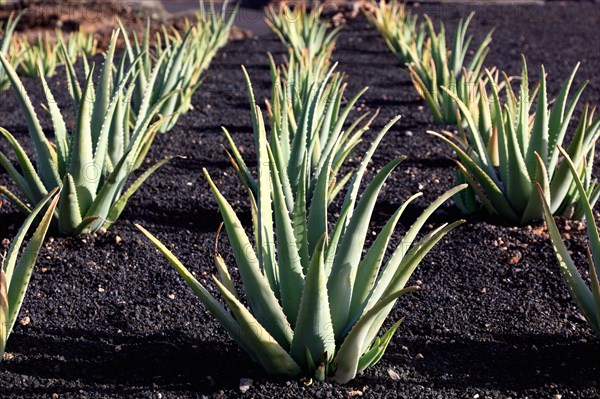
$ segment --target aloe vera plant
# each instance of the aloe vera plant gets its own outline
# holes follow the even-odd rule
[[[220,48],[226,46],[229,40],[229,35],[239,9],[239,3],[236,4],[228,18],[226,18],[227,9],[230,1],[226,0],[222,2],[220,13],[216,12],[213,0],[210,4],[208,11],[206,8],[203,0],[199,0],[199,8],[196,14],[196,26],[199,27],[198,32],[202,31],[201,27],[205,27],[207,30],[212,42],[215,42],[210,46]]]
[[[64,39],[61,31],[57,31],[56,34],[57,38],[65,44],[66,52],[72,64],[75,64],[79,57],[87,57],[94,56],[97,52],[98,42],[93,33],[86,33],[79,31],[70,34],[67,39]],[[62,57],[62,52],[58,54]]]
[[[406,4],[396,0],[392,0],[388,2],[382,0],[378,2],[372,0],[370,4],[363,11],[363,13],[373,27],[377,29],[394,55],[399,60],[402,65],[415,61],[413,57],[420,57],[423,53],[426,35],[426,30],[423,23],[418,23],[418,15],[412,15],[410,11],[406,9]]]
[[[290,49],[287,53],[291,56],[283,64],[277,65],[272,55],[269,52],[269,60],[272,86],[271,93],[271,98],[269,104],[269,112],[271,112],[271,108],[276,107],[278,103],[282,104],[284,95],[287,95],[287,100],[291,105],[291,109],[294,113],[297,119],[299,116],[299,109],[303,107],[303,103],[310,94],[315,84],[324,80],[329,74],[330,70],[334,69],[323,58],[314,62],[309,59],[306,53],[299,57],[293,57]],[[341,74],[335,73],[336,76]]]
[[[144,35],[140,39],[134,32],[133,41],[129,39],[125,29],[121,23],[129,62],[136,66],[137,89],[133,92],[132,113],[134,120],[137,116],[147,87],[151,88],[153,101],[159,101],[170,93],[174,93],[159,109],[158,114],[165,116],[169,116],[169,120],[161,127],[161,132],[167,132],[173,128],[181,115],[192,109],[191,97],[201,85],[204,74],[218,50],[226,44],[237,12],[237,6],[227,20],[225,14],[228,2],[223,3],[220,17],[216,12],[211,1],[209,13],[201,0],[196,24],[186,20],[183,37],[177,30],[163,27],[162,34],[157,33],[154,44],[151,43],[150,25],[148,21]],[[159,69],[158,77],[152,86],[148,85],[152,69]]]
[[[4,54],[4,58],[15,68],[19,62],[19,58],[15,52],[15,41],[13,36],[16,27],[20,19],[26,10],[25,10],[17,15],[11,14],[5,26],[0,22],[0,32],[1,36],[0,45],[0,53]],[[11,85],[7,74],[3,67],[0,67],[0,90],[6,90]]]
[[[296,136],[297,147],[292,154],[300,154],[300,164],[283,162],[282,147],[274,134],[268,142],[262,113],[250,91],[253,125],[257,141],[258,171],[255,192],[244,178],[253,217],[253,244],[230,204],[220,192],[205,169],[205,175],[220,209],[232,248],[248,307],[241,302],[242,297],[223,258],[215,253],[217,275],[212,279],[226,303],[227,309],[192,274],[168,248],[142,227],[138,227],[170,262],[206,307],[236,341],[271,374],[306,374],[322,380],[329,376],[339,383],[345,383],[380,360],[402,320],[397,321],[383,336],[376,337],[398,297],[415,289],[406,285],[412,273],[423,258],[441,238],[464,221],[441,225],[415,243],[416,236],[428,218],[442,203],[464,187],[457,187],[444,194],[423,212],[385,263],[384,258],[396,226],[404,210],[419,194],[413,196],[395,212],[367,251],[365,245],[376,200],[387,179],[404,157],[396,159],[384,166],[358,197],[363,177],[373,155],[386,132],[398,121],[399,116],[386,125],[372,143],[352,177],[338,219],[331,221],[328,209],[331,197],[332,171],[336,153],[329,152],[314,182],[314,189],[308,203],[306,193],[311,183],[307,172],[311,150],[306,137]],[[232,156],[233,167],[238,171],[242,168]]]
[[[27,39],[23,39],[19,41],[19,47],[22,49],[20,61],[19,70],[23,75],[30,77],[36,77],[40,76],[49,77],[53,76],[59,63],[59,47],[52,41],[47,33],[43,39],[40,33],[35,43],[29,43]]]
[[[590,284],[589,288],[574,262],[565,244],[562,240],[559,230],[553,217],[551,209],[546,200],[546,196],[542,187],[538,185],[538,191],[549,233],[562,274],[569,289],[579,308],[594,331],[600,336],[600,239],[593,211],[592,201],[589,196],[589,191],[583,183],[580,177],[584,175],[571,159],[568,153],[563,149],[559,147],[575,183],[575,187],[579,194],[579,202],[587,220],[587,231],[590,244],[587,251]]]
[[[472,198],[461,198],[462,203],[469,212],[483,206],[489,213],[501,215],[515,223],[523,224],[542,218],[542,207],[535,189],[536,183],[542,187],[553,214],[576,218],[582,218],[584,211],[578,203],[579,194],[566,162],[561,162],[556,145],[562,145],[566,137],[572,137],[566,151],[582,175],[582,182],[590,202],[594,204],[600,195],[600,190],[592,177],[592,167],[596,142],[600,134],[600,118],[594,116],[594,110],[586,106],[574,129],[570,123],[578,101],[587,83],[583,84],[569,100],[570,91],[578,66],[564,83],[556,100],[551,104],[548,99],[545,69],[541,67],[539,84],[530,91],[526,60],[523,56],[521,82],[518,96],[506,81],[506,101],[502,102],[496,86],[491,84],[492,94],[488,103],[491,112],[495,113],[491,131],[496,138],[494,146],[487,146],[484,133],[480,131],[482,125],[477,123],[470,108],[451,91],[443,88],[458,104],[461,116],[466,125],[466,142],[458,140],[447,131],[445,135],[429,132],[442,139],[455,150],[460,160],[457,164],[462,175],[470,183]],[[493,161],[493,153],[497,155],[497,168]]]
[[[335,45],[341,27],[338,27],[328,32],[328,21],[321,21],[321,15],[323,10],[323,6],[315,7],[310,11],[307,10],[305,5],[296,6],[293,10],[285,4],[280,4],[277,9],[272,6],[266,9],[266,20],[267,24],[270,28],[286,46],[290,49],[293,56],[299,59],[305,54],[311,62],[328,62]]]
[[[290,164],[290,170],[299,171],[303,160],[300,146],[305,140],[307,144],[307,152],[306,176],[311,182],[309,189],[306,193],[309,199],[314,187],[312,180],[317,176],[330,155],[334,153],[334,163],[332,169],[332,192],[338,193],[351,177],[351,171],[338,180],[336,176],[341,167],[368,129],[376,114],[369,118],[369,113],[364,113],[347,127],[347,120],[353,108],[368,88],[365,88],[349,99],[345,105],[343,103],[347,85],[344,81],[344,74],[335,72],[336,64],[323,72],[314,70],[307,65],[290,58],[289,64],[277,67],[271,57],[272,90],[271,100],[268,104],[268,112],[271,131],[271,144],[281,148],[281,163]],[[257,187],[244,164],[229,133],[225,130],[234,157],[244,173],[243,180],[252,182],[251,187]],[[247,79],[248,91],[252,93],[250,81],[244,69]],[[294,181],[298,181],[298,176],[294,176]]]
[[[2,54],[0,61],[5,69],[24,114],[35,153],[35,166],[14,136],[5,129],[0,128],[0,132],[14,151],[20,170],[13,166],[6,155],[0,151],[0,164],[7,172],[24,198],[20,198],[5,187],[0,187],[0,192],[26,213],[31,211],[29,204],[36,204],[50,191],[56,187],[62,187],[62,196],[55,214],[55,224],[61,233],[72,235],[83,234],[95,231],[103,226],[108,228],[116,221],[129,199],[146,179],[169,159],[163,160],[147,170],[125,191],[125,186],[131,172],[140,166],[163,120],[152,121],[161,102],[150,108],[150,92],[145,96],[137,122],[132,128],[129,122],[129,97],[134,88],[133,69],[126,70],[122,61],[117,70],[117,79],[113,80],[114,56],[119,32],[115,30],[106,54],[97,89],[93,85],[94,68],[85,63],[87,71],[85,85],[81,87],[69,58],[65,56],[67,75],[76,119],[69,127],[43,76],[41,80],[53,126],[55,142],[50,141],[43,130],[32,103],[15,71]],[[158,73],[155,69],[149,81],[151,86]]]
[[[491,163],[496,168],[499,164],[498,141],[496,114],[494,107],[489,107],[490,95],[488,89],[489,85],[493,85],[501,96],[506,84],[510,84],[513,78],[503,74],[504,80],[499,80],[500,72],[494,67],[489,74],[480,79],[478,83],[467,88],[467,94],[466,98],[469,102],[467,105],[470,114],[482,139],[482,143],[485,147]],[[470,187],[457,195],[454,199],[457,207],[465,213],[469,213],[477,210],[475,193]],[[458,134],[450,133],[446,131],[441,132],[447,135],[468,152],[469,152],[469,137],[466,131],[463,120],[457,108],[457,123]],[[457,169],[456,177],[458,183],[468,183],[463,173]]]
[[[411,62],[408,66],[411,78],[416,89],[431,111],[435,124],[457,124],[457,106],[454,96],[450,95],[449,91],[465,103],[469,103],[469,95],[482,77],[482,66],[489,50],[493,30],[486,35],[472,57],[470,62],[465,66],[465,60],[471,44],[472,36],[467,36],[468,26],[474,15],[472,12],[466,20],[461,19],[458,24],[454,39],[452,48],[447,49],[444,24],[440,24],[440,30],[437,34],[430,18],[426,15],[427,38],[420,54],[417,48],[407,48]],[[442,86],[448,90],[440,90]]]
[[[19,314],[37,258],[52,219],[53,214],[58,202],[57,188],[44,197],[31,212],[13,240],[7,254],[2,259],[0,270],[0,362],[2,361],[7,342]],[[21,247],[29,230],[44,209],[45,210],[37,228],[27,245],[21,253]]]

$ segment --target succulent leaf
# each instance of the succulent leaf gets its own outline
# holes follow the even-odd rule
[[[31,211],[10,246],[7,255],[3,260],[0,269],[0,362],[3,358],[6,342],[10,335],[20,311],[37,258],[46,234],[50,225],[58,200],[58,189],[54,189],[43,198]],[[21,252],[21,247],[25,237],[33,224],[42,211],[44,212],[34,233],[25,248]]]

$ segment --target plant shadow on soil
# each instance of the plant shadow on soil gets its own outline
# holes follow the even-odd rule
[[[235,383],[241,378],[250,376],[248,370],[256,369],[249,357],[229,345],[216,341],[198,341],[179,332],[167,330],[156,336],[115,336],[94,331],[78,330],[36,331],[32,329],[33,334],[15,336],[10,343],[14,352],[27,354],[26,358],[19,357],[7,366],[7,371],[34,378],[74,381],[85,386],[151,385],[157,388],[177,389],[183,387],[207,395]],[[528,375],[532,377],[522,388],[534,388],[547,380],[568,383],[571,389],[593,388],[596,374],[589,370],[564,380],[565,370],[577,368],[582,364],[593,363],[600,355],[600,347],[593,350],[584,342],[553,335],[509,336],[497,337],[500,342],[484,342],[457,336],[447,336],[442,343],[418,338],[409,338],[406,342],[423,356],[420,362],[414,364],[414,369],[429,376],[429,383],[439,388],[458,389],[468,387],[479,388],[482,384],[489,389],[505,390],[513,387],[514,379],[497,380],[496,376],[500,369],[517,375]],[[363,376],[358,378],[365,384],[385,384],[390,376],[383,377]],[[389,361],[403,363],[407,359],[391,353]],[[257,370],[251,373],[261,378],[270,378]],[[99,393],[116,393],[104,387]],[[19,394],[19,390],[9,390],[7,394]],[[509,349],[504,342],[513,342]],[[402,383],[410,384],[410,378]],[[45,393],[41,387],[37,393]],[[453,371],[451,379],[448,371]]]
[[[237,369],[238,379],[243,377],[242,369],[253,368],[252,361],[244,353],[221,342],[209,341],[199,341],[177,331],[163,331],[160,335],[146,336],[118,336],[91,331],[72,329],[36,332],[33,328],[34,334],[13,337],[11,349],[17,353],[27,353],[27,358],[12,362],[6,367],[9,371],[34,378],[47,379],[63,379],[69,381],[75,381],[89,387],[96,385],[122,386],[123,384],[140,385],[154,385],[158,387],[181,385],[200,389],[205,393],[211,393],[211,388],[220,387],[224,384],[237,384],[231,373]]]

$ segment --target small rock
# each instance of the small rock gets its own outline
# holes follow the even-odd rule
[[[420,353],[418,353],[415,357],[414,359],[417,360],[421,360],[425,357]]]
[[[55,393],[54,393],[51,395],[52,399],[58,399],[60,398],[59,394]]]
[[[3,360],[8,361],[14,359],[14,355],[11,353],[9,353],[5,352],[3,356]]]
[[[8,238],[4,238],[2,241],[2,246],[7,247],[11,246],[10,245],[10,240]]]
[[[98,290],[98,292],[103,293],[105,292],[105,289],[101,287],[99,287]]]
[[[411,137],[415,134],[411,131],[409,130],[405,132],[405,134],[407,137]]]
[[[348,396],[350,397],[363,396],[363,392],[359,390],[352,390],[348,392]]]
[[[123,240],[122,239],[120,236],[116,236],[115,238],[115,242],[117,245],[121,244]]]
[[[392,380],[396,381],[400,380],[401,377],[400,377],[399,373],[394,370],[390,368],[387,369],[388,374]]]
[[[336,27],[337,27],[344,24],[346,22],[346,18],[345,20],[343,13],[339,12],[338,13],[334,15],[331,19],[332,24]]]
[[[175,294],[171,293],[169,295],[168,293],[168,298],[172,300],[176,299],[175,298]]]
[[[511,257],[508,262],[510,265],[514,265],[518,264],[521,260],[522,258],[522,254],[520,251],[516,251]]]
[[[118,353],[122,351],[122,346],[120,345],[116,345],[114,349],[115,352]]]
[[[105,227],[101,227],[98,231],[99,234],[103,235],[107,233],[107,229]]]
[[[18,322],[23,326],[26,326],[30,324],[31,322],[31,321],[30,317],[27,316],[23,318]]]
[[[243,378],[240,381],[240,383],[239,388],[242,393],[246,393],[251,387],[253,383],[253,379]]]

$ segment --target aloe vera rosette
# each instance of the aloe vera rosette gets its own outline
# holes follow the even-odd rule
[[[352,176],[337,220],[332,220],[329,212],[331,175],[336,153],[330,152],[317,175],[309,203],[306,195],[310,182],[306,176],[309,152],[305,136],[299,146],[302,159],[300,168],[282,162],[281,148],[277,139],[268,142],[262,113],[251,95],[252,117],[257,143],[257,176],[254,190],[244,178],[253,217],[252,241],[231,205],[221,193],[205,169],[205,175],[220,209],[241,281],[241,288],[233,279],[229,267],[219,253],[215,254],[216,273],[213,282],[225,301],[226,307],[188,270],[166,246],[142,227],[138,227],[170,262],[210,312],[251,357],[272,374],[293,374],[303,373],[321,380],[330,377],[340,383],[347,383],[360,372],[379,362],[402,319],[381,336],[377,335],[399,296],[417,288],[406,286],[411,275],[425,255],[449,232],[464,221],[439,226],[415,242],[419,232],[431,214],[446,200],[465,187],[460,186],[448,191],[428,207],[415,222],[395,249],[390,249],[390,241],[399,220],[409,204],[421,194],[416,194],[403,203],[385,225],[370,247],[366,246],[370,223],[378,196],[390,174],[405,158],[398,158],[385,165],[358,197],[365,172],[375,151],[385,134],[400,118],[395,118],[378,134]],[[232,156],[235,170],[242,168]]]
[[[322,6],[316,7],[308,12],[305,5],[300,5],[292,9],[283,3],[278,9],[272,6],[266,9],[266,22],[271,29],[278,37],[291,51],[291,56],[299,59],[306,56],[310,62],[323,63],[329,63],[329,59],[334,48],[341,26],[328,31],[328,22],[321,20],[321,15],[323,10]]]
[[[426,33],[425,25],[422,23],[418,23],[418,16],[411,13],[407,8],[406,4],[396,0],[392,0],[388,2],[381,0],[378,2],[373,0],[362,10],[365,16],[373,27],[377,29],[394,55],[402,65],[412,62],[415,56],[420,57],[423,52],[425,43]]]
[[[113,34],[104,62],[97,88],[93,85],[94,66],[90,67],[85,59],[86,81],[84,86],[80,86],[73,66],[69,58],[65,57],[69,91],[76,117],[70,129],[43,76],[41,80],[47,100],[47,110],[51,117],[55,140],[51,143],[44,131],[30,99],[14,69],[2,56],[0,60],[7,73],[26,120],[35,155],[35,164],[31,160],[15,137],[5,129],[0,128],[0,132],[12,149],[16,157],[18,168],[12,164],[7,155],[0,151],[0,164],[8,173],[21,195],[17,195],[4,186],[0,187],[0,192],[27,214],[31,211],[30,204],[36,204],[50,191],[56,187],[62,187],[61,199],[54,215],[55,225],[61,233],[71,235],[90,233],[102,227],[108,228],[116,221],[130,198],[147,178],[168,159],[159,162],[151,167],[126,189],[126,183],[131,172],[141,165],[163,120],[152,121],[161,102],[150,108],[150,92],[145,95],[140,119],[132,127],[129,120],[130,94],[134,89],[133,69],[125,69],[123,61],[117,68],[117,79],[113,79],[114,57],[118,32]],[[153,71],[151,81],[156,79],[157,71]]]
[[[541,186],[552,214],[581,219],[585,213],[579,201],[581,195],[569,170],[568,164],[561,160],[556,144],[562,146],[567,138],[571,138],[566,150],[576,167],[589,201],[593,205],[600,195],[600,188],[592,176],[592,169],[596,142],[600,134],[600,118],[594,116],[594,109],[585,106],[575,126],[571,120],[586,83],[582,84],[571,97],[570,93],[577,66],[565,82],[555,101],[551,103],[548,98],[545,69],[541,67],[539,84],[530,90],[526,61],[524,57],[519,93],[514,93],[508,81],[505,86],[507,100],[502,100],[496,85],[491,85],[492,95],[487,103],[490,111],[495,114],[490,126],[494,141],[490,147],[487,138],[489,134],[481,131],[483,125],[475,120],[472,110],[461,100],[448,90],[459,106],[461,117],[466,126],[466,142],[458,140],[450,134],[430,133],[442,139],[455,150],[460,160],[457,164],[460,172],[469,184],[472,191],[472,197],[462,199],[466,209],[472,211],[482,207],[492,214],[502,215],[515,223],[523,224],[543,218],[542,205],[535,189],[536,183]]]
[[[414,48],[408,48],[411,61],[408,65],[409,72],[415,88],[426,103],[432,113],[435,124],[458,124],[456,97],[468,104],[469,96],[483,76],[483,64],[489,51],[489,45],[492,39],[493,30],[486,35],[467,63],[466,58],[470,51],[472,37],[467,35],[468,27],[474,15],[472,12],[466,20],[460,19],[451,48],[446,47],[445,27],[441,23],[439,33],[435,31],[432,20],[426,15],[427,38],[420,53]],[[442,85],[447,90],[441,90]]]

